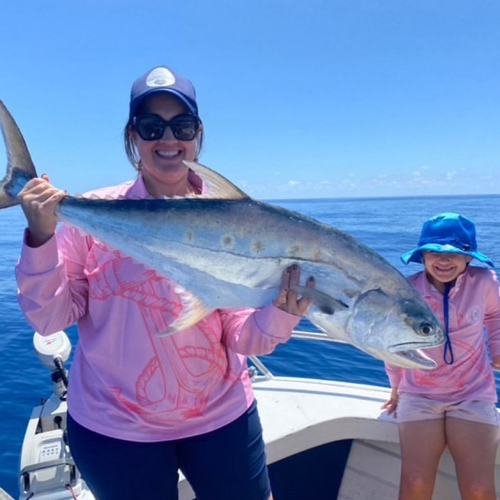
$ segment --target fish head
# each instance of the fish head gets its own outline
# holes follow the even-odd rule
[[[387,294],[379,289],[374,289],[361,294],[353,305],[351,314],[347,324],[347,333],[353,345],[384,361],[407,368],[416,368],[431,369],[436,366],[435,362],[423,354],[419,349],[435,347],[444,343],[445,339],[442,325],[422,298],[417,293],[413,296],[402,297],[397,294]]]

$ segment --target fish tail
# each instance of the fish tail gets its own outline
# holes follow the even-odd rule
[[[23,137],[16,123],[10,113],[0,99],[0,125],[5,143],[8,161],[6,174],[4,178],[0,183],[0,209],[5,208],[19,204],[17,197],[19,193],[30,179],[37,177],[37,173]]]

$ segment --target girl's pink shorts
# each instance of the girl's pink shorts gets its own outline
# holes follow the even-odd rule
[[[495,404],[491,402],[475,401],[444,402],[420,395],[404,393],[399,396],[397,408],[397,419],[399,423],[436,419],[443,419],[447,417],[451,417],[497,426],[499,425],[499,415]]]

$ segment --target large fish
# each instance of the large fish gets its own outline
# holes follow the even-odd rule
[[[349,343],[379,359],[408,368],[434,368],[434,362],[421,353],[418,349],[435,347],[445,342],[442,327],[426,303],[401,274],[378,254],[349,235],[330,226],[286,209],[253,200],[226,179],[206,167],[190,162],[190,167],[202,177],[207,186],[207,196],[176,199],[134,200],[100,200],[66,196],[56,209],[58,218],[69,223],[149,267],[175,280],[183,289],[185,307],[182,315],[165,334],[182,331],[216,308],[262,307],[276,296],[284,269],[294,263],[300,264],[302,276],[314,276],[317,289],[296,287],[300,294],[308,296],[313,301],[306,316],[314,325],[334,338]],[[15,122],[0,100],[0,121],[8,156],[7,174],[0,185],[0,208],[18,204],[17,195],[28,181],[37,175],[23,138]]]

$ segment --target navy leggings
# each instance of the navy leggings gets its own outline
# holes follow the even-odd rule
[[[138,500],[143,499],[178,500],[177,486],[179,469],[183,472],[195,492],[197,500],[267,500],[271,492],[266,464],[266,458],[261,426],[255,400],[249,410],[233,422],[221,428],[203,435],[171,441],[144,443],[115,439],[91,431],[80,425],[68,415],[68,435],[72,454],[81,473],[97,500]]]

